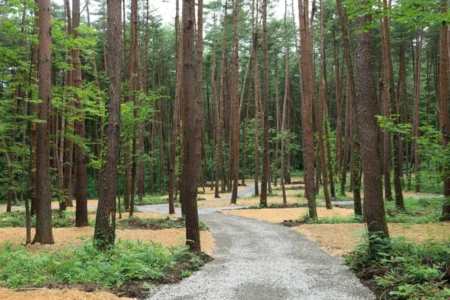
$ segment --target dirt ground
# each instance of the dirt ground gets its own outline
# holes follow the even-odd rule
[[[145,242],[151,242],[160,243],[165,246],[173,246],[185,243],[185,229],[179,229],[172,228],[160,230],[116,230],[117,239],[138,240]],[[41,245],[39,244],[26,246],[33,251],[41,251],[45,250],[52,251],[58,251],[70,245],[77,245],[82,244],[84,240],[90,240],[94,233],[94,228],[90,227],[84,227],[82,228],[54,228],[53,233],[55,241],[55,245]],[[4,245],[7,241],[12,244],[18,246],[25,243],[25,228],[0,228],[0,245]],[[211,234],[207,231],[201,231],[201,249],[212,256],[215,243]],[[32,238],[34,235],[35,229],[32,229]]]
[[[223,214],[227,214],[240,216],[250,218],[256,219],[263,220],[273,223],[281,223],[285,220],[295,220],[304,215],[308,214],[308,209],[303,207],[299,208],[286,208],[280,209],[276,208],[272,209],[255,209],[233,210],[226,210],[222,211]],[[318,216],[319,218],[330,217],[345,217],[353,215],[353,211],[349,209],[338,208],[334,208],[331,210],[324,208],[317,208]]]
[[[55,300],[109,300],[120,299],[112,293],[104,292],[96,292],[90,293],[84,292],[74,289],[57,290],[43,289],[24,291],[15,291],[3,288],[0,288],[0,299],[17,300],[29,299],[40,300],[44,300],[48,299]],[[171,246],[180,245],[185,243],[185,229],[176,229],[172,228],[161,230],[116,230],[117,239],[138,240],[145,242],[151,242],[160,243],[165,246]],[[76,245],[92,238],[95,229],[91,227],[85,227],[83,228],[54,228],[53,233],[55,241],[55,245],[41,245],[39,244],[27,246],[28,248],[37,253],[41,251],[58,251],[65,248],[70,245]],[[0,228],[0,245],[4,245],[7,241],[17,247],[23,247],[19,244],[23,244],[25,239],[25,229],[21,228]],[[209,231],[201,231],[201,246],[203,251],[212,256],[215,243],[215,241]],[[34,234],[34,229],[32,229],[32,237]],[[154,215],[152,214],[146,213],[146,215]],[[121,299],[129,299],[131,298],[119,298]]]
[[[27,299],[40,300],[102,300],[113,300],[117,299],[126,300],[132,298],[118,297],[113,294],[106,292],[83,292],[78,290],[72,289],[57,290],[45,289],[41,289],[25,291],[15,291],[3,288],[0,288],[0,299],[15,300],[23,300]]]
[[[365,224],[305,224],[292,229],[303,234],[310,239],[320,244],[323,250],[331,254],[340,256],[348,253],[354,249],[358,243],[362,242],[364,236],[365,228]],[[450,238],[450,223],[426,224],[399,224],[388,224],[389,230],[391,237],[404,237],[408,240],[417,243],[421,243],[427,239],[432,238],[438,240],[444,240]]]

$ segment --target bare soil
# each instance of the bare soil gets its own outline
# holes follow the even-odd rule
[[[144,242],[150,242],[159,243],[165,246],[171,246],[180,245],[185,243],[185,229],[179,229],[171,228],[159,230],[134,229],[116,230],[117,239],[128,240],[138,240]],[[26,246],[30,249],[37,252],[45,250],[52,251],[58,251],[65,248],[69,245],[81,245],[84,241],[92,239],[94,232],[94,228],[90,227],[83,227],[81,228],[54,228],[53,233],[56,244],[50,245],[44,245],[38,244]],[[25,242],[25,228],[0,228],[0,246],[8,242],[15,246],[19,246]],[[212,255],[215,243],[211,234],[207,231],[201,231],[201,247],[207,254]],[[31,235],[33,238],[35,230],[32,229]]]
[[[221,213],[235,215],[244,217],[256,219],[263,220],[273,223],[281,223],[285,220],[294,220],[308,213],[308,209],[304,207],[294,208],[272,209],[270,208],[264,209],[225,210]],[[328,217],[347,217],[353,215],[353,211],[348,209],[338,208],[334,208],[331,210],[324,208],[317,208],[318,216],[319,218]]]
[[[102,291],[98,292],[86,292],[75,289],[61,289],[63,290],[47,289],[48,288],[23,291],[15,291],[8,289],[0,288],[0,299],[17,300],[33,299],[34,300],[49,300],[47,299],[56,300],[109,300],[122,299],[124,300],[133,298],[119,297],[111,293]]]
[[[356,245],[363,241],[364,235],[366,228],[364,224],[306,224],[292,229],[303,234],[310,239],[320,244],[323,250],[333,255],[343,256],[355,249]],[[442,240],[450,238],[450,223],[419,224],[402,224],[398,223],[392,224],[388,224],[389,230],[391,237],[397,237],[401,236],[414,243],[421,243],[426,240],[431,238],[437,240]]]

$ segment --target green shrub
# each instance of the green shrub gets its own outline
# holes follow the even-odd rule
[[[100,251],[94,248],[91,243],[87,242],[81,246],[75,246],[57,253],[47,252],[35,255],[25,248],[13,250],[9,244],[0,251],[0,285],[9,288],[34,287],[44,286],[50,283],[68,284],[85,283],[97,284],[106,288],[123,285],[126,281],[143,279],[160,280],[164,277],[164,271],[175,267],[177,261],[186,261],[186,256],[190,265],[198,266],[198,258],[189,253],[186,246],[165,248],[159,244],[150,244],[132,241],[119,241],[115,246],[105,251]]]
[[[380,251],[375,256],[370,250],[367,242],[358,246],[357,249],[349,254],[344,258],[347,265],[365,279],[371,279],[375,281],[379,290],[379,294],[387,295],[391,299],[447,299],[450,295],[450,285],[440,280],[444,272],[450,265],[450,240],[443,243],[431,240],[429,240],[421,244],[416,244],[407,242],[402,238],[394,238],[391,242],[388,247]]]

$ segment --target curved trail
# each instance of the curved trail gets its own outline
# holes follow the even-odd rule
[[[288,228],[262,221],[217,213],[215,212],[224,208],[200,208],[201,220],[205,222],[216,240],[215,259],[189,277],[176,284],[159,286],[149,299],[154,300],[164,299],[185,300],[222,300],[231,299],[255,300],[334,299],[375,299],[374,295],[362,285],[350,270],[342,263],[342,259],[325,254],[317,244]],[[167,213],[167,203],[164,208],[159,205],[140,206],[141,211]],[[241,191],[239,196],[248,193],[253,187],[249,186]]]

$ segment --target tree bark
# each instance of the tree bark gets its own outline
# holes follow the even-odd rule
[[[269,138],[269,112],[268,107],[269,97],[268,56],[268,47],[267,24],[267,7],[268,3],[267,0],[263,0],[263,67],[263,95],[262,99],[263,111],[263,146],[264,151],[263,158],[263,170],[261,184],[260,205],[267,208],[267,186],[269,178],[270,167]]]
[[[107,4],[108,14],[107,22],[108,29],[107,33],[108,37],[107,46],[107,77],[109,81],[109,96],[107,138],[105,164],[102,169],[99,176],[99,197],[94,238],[94,245],[98,248],[103,249],[114,245],[115,235],[115,220],[116,202],[117,180],[117,170],[119,158],[120,122],[120,97],[121,79],[120,75],[121,67],[122,48],[121,43],[115,41],[120,41],[122,36],[121,25],[121,0],[109,0]]]
[[[448,38],[447,32],[448,30],[448,25],[446,24],[440,28],[440,42],[439,47],[440,51],[439,68],[439,93],[441,121],[440,125],[442,133],[442,146],[444,150],[448,150],[447,148],[450,141],[450,122],[448,110],[449,94],[448,84],[449,80],[449,61]],[[443,206],[442,211],[442,218],[447,221],[450,220],[450,177],[449,172],[450,168],[448,165],[444,167],[444,196],[446,197],[446,201]],[[447,13],[447,0],[441,0],[441,13]]]
[[[32,244],[36,243],[47,244],[54,244],[52,228],[51,194],[50,163],[49,129],[51,90],[51,7],[50,0],[38,0],[39,34],[39,69],[38,73],[39,83],[39,97],[42,101],[38,106],[38,118],[41,122],[37,126],[37,142],[36,157],[37,155],[36,170],[37,183],[36,190],[37,197],[36,224],[36,232]]]
[[[77,145],[75,148],[75,164],[76,166],[75,171],[76,183],[75,187],[76,205],[76,227],[80,227],[89,226],[87,202],[87,167],[86,169],[87,158],[83,148]],[[82,77],[80,57],[80,49],[76,49],[72,51],[72,60],[74,68],[73,74],[74,82],[74,87],[80,92],[82,88]],[[77,103],[76,105],[81,115],[80,119],[76,121],[76,135],[84,142],[86,138],[86,132],[84,114],[84,106],[79,97],[77,96]],[[72,19],[73,29],[73,36],[75,40],[79,36],[78,27],[80,24],[80,0],[73,0],[72,5],[72,11],[73,15]]]
[[[360,144],[362,163],[362,167],[364,171],[365,199],[364,206],[365,216],[369,234],[375,234],[381,237],[389,237],[385,216],[381,177],[381,173],[377,148],[377,137],[378,127],[376,117],[376,105],[372,75],[372,66],[371,53],[372,49],[370,31],[361,31],[365,23],[369,24],[372,20],[370,13],[358,18],[356,22],[356,27],[359,32],[356,37],[356,85],[358,93],[358,103],[357,108],[359,116],[358,120],[360,136]],[[369,242],[372,244],[374,240],[370,238]]]
[[[238,6],[239,0],[233,0],[234,2],[233,8],[234,22],[234,88],[233,96],[234,102],[234,110],[232,114],[233,118],[233,183],[233,187],[231,201],[232,204],[236,204],[238,193],[239,162],[239,127],[240,115],[239,92],[239,47],[238,24]]]
[[[301,42],[303,77],[302,115],[302,133],[304,145],[303,146],[303,153],[305,188],[305,196],[308,202],[309,217],[313,219],[317,219],[317,214],[315,194],[314,173],[314,148],[313,125],[313,121],[312,117],[313,113],[313,95],[315,87],[313,72],[313,60],[311,38],[308,14],[309,9],[308,8],[309,3],[308,0],[298,0],[299,17]]]
[[[181,176],[181,184],[180,193],[181,201],[185,207],[186,217],[186,243],[192,252],[201,253],[198,212],[197,207],[197,199],[198,177],[201,164],[201,121],[200,108],[197,106],[202,103],[202,99],[198,99],[196,79],[194,47],[195,35],[194,24],[195,26],[195,4],[194,0],[183,0],[182,19],[182,31],[183,35],[182,44],[182,53],[183,61],[182,80],[183,120],[183,168]]]

